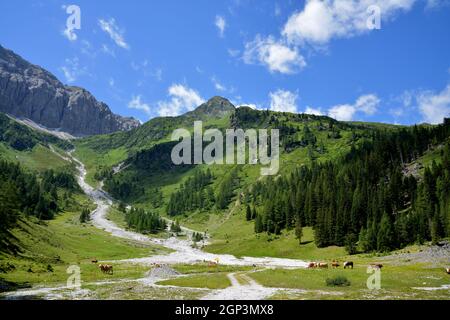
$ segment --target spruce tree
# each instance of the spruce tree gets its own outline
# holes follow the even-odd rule
[[[385,213],[382,218],[380,224],[377,237],[377,250],[381,252],[385,252],[389,251],[393,248],[394,240],[394,236],[392,223],[390,218],[387,213]]]
[[[300,246],[302,242],[303,232],[301,221],[301,219],[299,218],[296,219],[295,228],[295,235],[297,240],[298,238],[299,244]]]
[[[252,220],[252,213],[251,209],[249,205],[247,205],[246,208],[246,220],[248,221]]]

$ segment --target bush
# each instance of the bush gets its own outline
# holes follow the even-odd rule
[[[336,276],[336,277],[329,279],[331,278],[327,278],[326,281],[326,285],[329,286],[336,286],[341,287],[350,286],[351,284],[349,280],[346,277],[342,276]]]

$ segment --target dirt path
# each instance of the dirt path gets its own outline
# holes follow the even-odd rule
[[[243,274],[239,275],[247,282],[244,284],[240,284],[236,277],[236,273],[231,273],[227,275],[231,283],[231,286],[224,289],[216,290],[204,296],[202,299],[207,300],[261,300],[266,298],[272,295],[280,289],[274,288],[270,288],[262,286],[255,281],[249,277]]]

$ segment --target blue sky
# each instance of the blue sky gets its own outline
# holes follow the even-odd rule
[[[216,1],[205,0],[125,1],[18,1],[0,1],[0,44],[54,73],[63,83],[85,87],[100,100],[106,102],[115,113],[135,117],[144,121],[156,116],[182,114],[215,95],[227,97],[236,105],[246,104],[260,109],[327,114],[341,120],[378,121],[405,124],[424,122],[437,123],[450,114],[450,5],[448,0],[319,0],[299,1],[232,0]],[[81,11],[81,30],[66,31],[67,9],[68,5],[78,5]],[[375,4],[381,13],[381,29],[369,29],[366,24],[376,11],[366,10]]]

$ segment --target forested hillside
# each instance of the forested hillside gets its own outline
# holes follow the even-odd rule
[[[38,144],[53,144],[63,149],[68,149],[73,148],[72,144],[68,141],[62,140],[52,135],[39,132],[20,124],[3,113],[0,113],[0,141],[8,145],[12,148],[19,151],[29,150],[33,148]]]
[[[333,245],[346,246],[351,253],[357,252],[357,242],[361,251],[387,251],[416,242],[422,243],[427,240],[437,241],[450,235],[450,120],[441,125],[433,128],[415,127],[392,132],[377,132],[359,148],[354,148],[340,160],[327,162],[297,169],[289,175],[258,182],[248,190],[249,202],[256,208],[258,213],[255,218],[255,231],[279,234],[284,229],[300,228],[302,226],[313,226],[315,231],[315,241],[318,247]],[[430,168],[425,168],[423,179],[418,180],[411,175],[404,175],[403,170],[406,164],[412,162],[434,146],[441,146],[442,163],[433,162]]]
[[[0,233],[1,242],[0,251],[3,250],[9,235],[8,231],[15,226],[18,220],[33,217],[39,220],[49,220],[54,218],[70,200],[72,194],[81,192],[73,173],[72,164],[64,160],[50,149],[50,144],[56,148],[65,149],[73,147],[71,143],[51,135],[39,132],[19,123],[5,115],[0,113],[0,173]],[[55,164],[54,159],[58,159]]]

